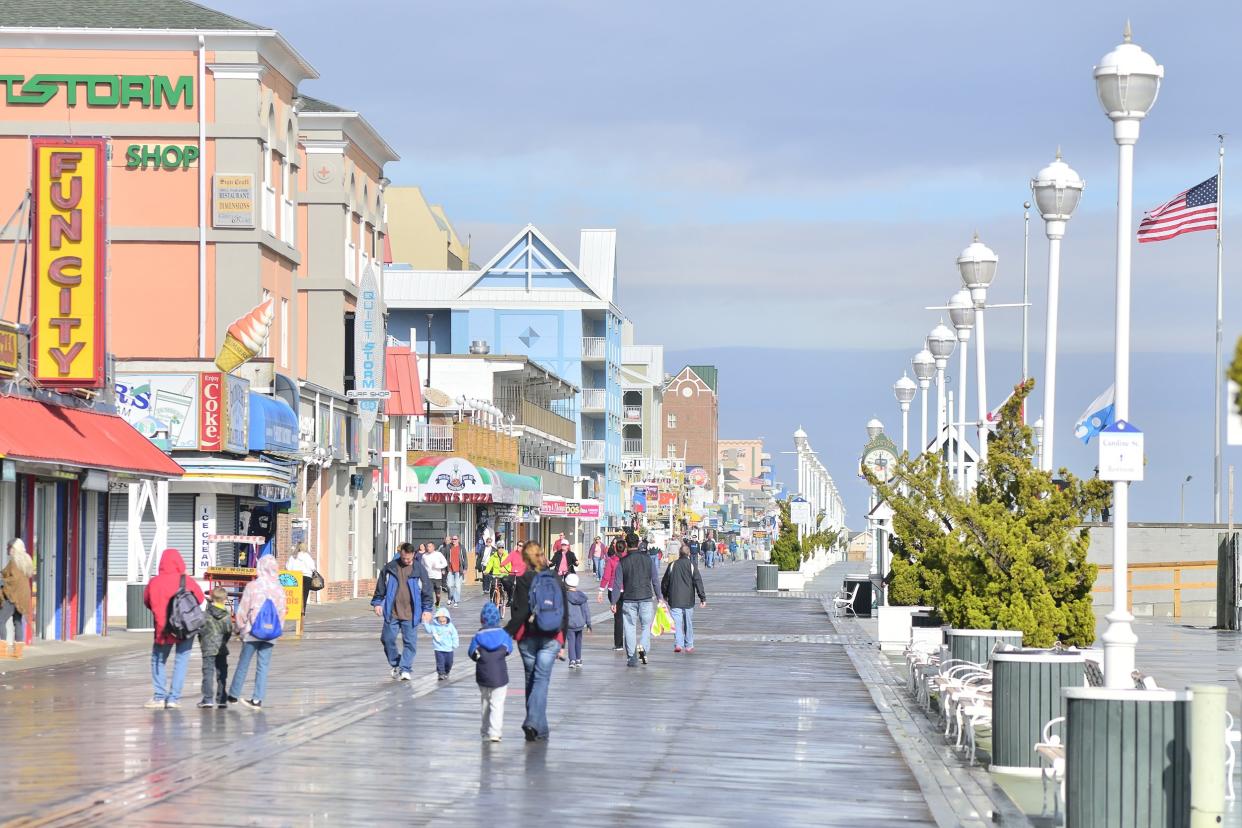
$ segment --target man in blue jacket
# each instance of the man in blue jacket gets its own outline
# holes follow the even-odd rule
[[[377,616],[383,618],[384,624],[380,636],[391,671],[391,678],[403,681],[411,680],[410,672],[416,650],[417,625],[431,620],[434,600],[430,581],[421,561],[415,560],[415,550],[411,543],[401,543],[397,557],[385,565],[378,578],[371,603]],[[402,651],[398,651],[396,641],[399,632],[402,639]]]

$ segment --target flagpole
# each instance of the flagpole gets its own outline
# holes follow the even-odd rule
[[[1221,390],[1223,378],[1222,352],[1223,334],[1223,218],[1224,134],[1218,134],[1217,223],[1217,268],[1216,291],[1215,365],[1214,384],[1214,442],[1213,485],[1213,519],[1218,525],[1221,521],[1221,483],[1222,471],[1221,440],[1221,417],[1222,407]]]

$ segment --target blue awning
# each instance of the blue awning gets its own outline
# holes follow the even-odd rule
[[[249,450],[254,451],[268,451],[284,453],[296,453],[299,448],[299,423],[297,415],[285,401],[251,391],[250,396],[249,437]]]

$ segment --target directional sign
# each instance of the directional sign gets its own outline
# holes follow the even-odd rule
[[[1123,420],[1118,420],[1099,433],[1099,478],[1108,481],[1142,481],[1144,469],[1144,435],[1137,427]]]

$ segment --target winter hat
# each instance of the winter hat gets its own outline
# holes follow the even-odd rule
[[[434,617],[438,618],[441,617],[450,618],[450,615],[448,611],[445,607],[441,606],[434,611]]]
[[[565,582],[568,587],[577,587],[579,582],[579,578],[577,574],[573,573],[569,573],[565,578]]]
[[[484,627],[495,627],[499,625],[500,619],[500,612],[498,607],[490,601],[483,606],[481,613],[480,620]]]

